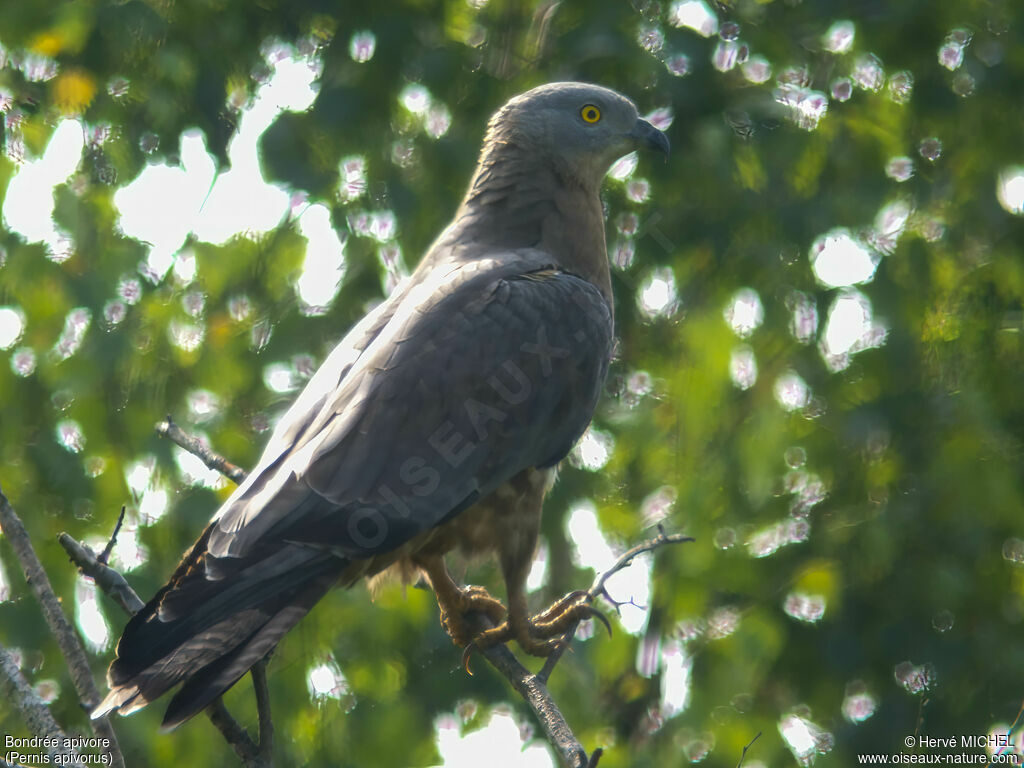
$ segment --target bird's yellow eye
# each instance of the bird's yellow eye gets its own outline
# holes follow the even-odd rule
[[[580,112],[582,118],[585,122],[593,124],[599,121],[601,117],[601,111],[596,105],[585,105]]]

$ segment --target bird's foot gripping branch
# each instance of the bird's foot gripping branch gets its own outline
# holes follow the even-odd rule
[[[510,612],[509,617],[496,626],[479,634],[465,647],[464,660],[467,671],[469,658],[474,651],[515,640],[522,650],[534,656],[548,657],[566,644],[581,621],[592,618],[601,621],[611,635],[611,625],[605,616],[591,604],[592,598],[586,590],[576,590],[557,601],[543,611],[531,617],[527,617],[520,611]],[[453,636],[457,644],[460,640]]]

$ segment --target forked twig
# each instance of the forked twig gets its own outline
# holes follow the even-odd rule
[[[117,537],[120,531],[124,521],[126,512],[126,507],[122,505],[115,527],[107,544],[97,559],[100,563],[105,565],[108,563],[114,547],[116,545]]]
[[[597,576],[583,598],[584,602],[591,604],[599,597],[603,597],[617,607],[623,604],[611,598],[606,589],[606,584],[609,578],[626,567],[639,555],[656,550],[666,545],[690,542],[695,540],[691,537],[680,534],[667,534],[663,526],[658,524],[658,535],[631,548],[622,554],[610,568]],[[580,622],[576,621],[566,632],[561,642],[547,658],[538,676],[544,683],[548,680],[555,667],[568,648]]]
[[[171,417],[167,416],[165,420],[157,425],[156,430],[158,434],[168,439],[203,461],[206,466],[224,475],[237,484],[241,484],[245,479],[247,475],[246,471],[211,450],[198,438],[187,433],[174,423]]]
[[[746,755],[748,751],[752,746],[758,739],[763,734],[760,730],[748,744],[743,747],[741,755],[738,763],[736,768],[741,768]]]
[[[118,604],[128,615],[133,615],[144,607],[143,602],[121,574],[101,561],[91,548],[75,539],[63,531],[58,536],[58,541],[81,573],[93,579],[99,589]]]

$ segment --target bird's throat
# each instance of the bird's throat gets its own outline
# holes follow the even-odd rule
[[[592,282],[611,300],[610,279],[604,230],[604,217],[597,184],[588,183],[556,163],[528,156],[512,143],[494,143],[484,153],[456,218],[463,233],[470,235],[472,241],[501,249],[538,248],[550,254],[557,265]]]

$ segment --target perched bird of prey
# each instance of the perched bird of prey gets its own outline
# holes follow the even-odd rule
[[[612,161],[639,146],[669,152],[666,136],[638,116],[635,104],[611,89],[569,81],[542,86],[511,99],[491,119],[475,173],[454,219],[430,248],[411,278],[346,334],[280,421],[256,468],[225,502],[166,584],[126,626],[107,676],[111,691],[93,714],[129,714],[183,682],[168,706],[163,726],[173,728],[206,707],[264,657],[329,589],[390,572],[410,581],[424,576],[437,595],[443,623],[456,642],[484,647],[514,638],[529,654],[546,655],[568,622],[590,609],[571,597],[530,618],[524,585],[538,538],[542,502],[558,464],[587,428],[603,387],[613,343],[613,310],[599,187]],[[444,555],[455,548],[470,554],[496,552],[507,587],[507,608],[481,588],[459,586],[446,571]],[[498,626],[474,636],[460,619],[469,610],[484,612]]]

